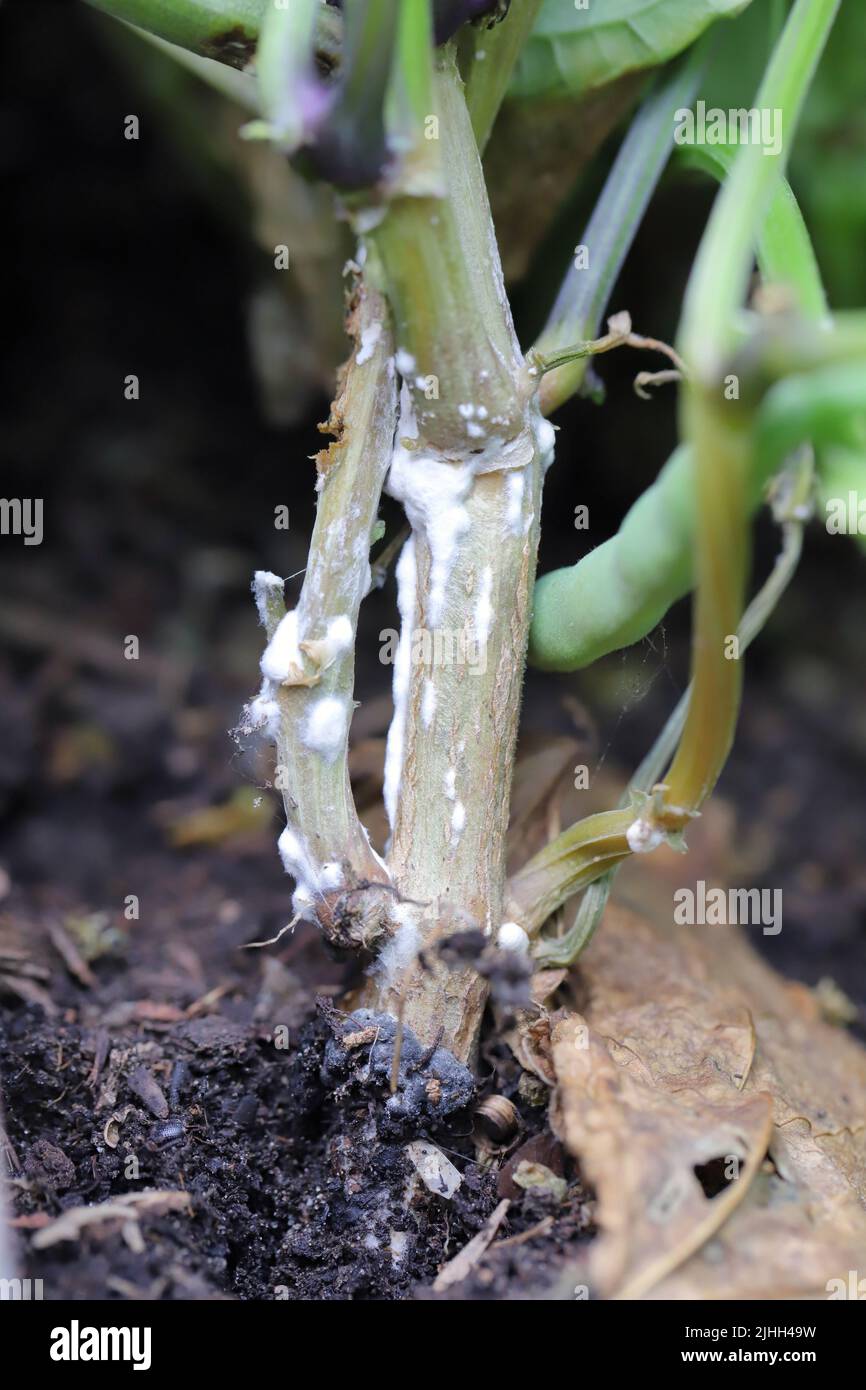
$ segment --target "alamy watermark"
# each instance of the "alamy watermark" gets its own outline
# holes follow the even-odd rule
[[[674,114],[674,140],[677,145],[760,145],[764,155],[777,156],[781,153],[783,113],[780,108],[733,108],[726,110],[714,107],[707,108],[706,101],[697,100],[695,109],[679,108]]]
[[[42,1279],[14,1278],[0,1278],[0,1301],[21,1301],[42,1300],[44,1296]]]
[[[421,627],[412,630],[409,657],[411,665],[419,665],[426,668],[438,668],[455,666],[466,667],[472,675],[483,675],[487,668],[487,643],[479,638],[469,626],[458,629],[439,628],[431,630]],[[380,643],[379,659],[382,664],[393,664],[397,657],[400,635],[396,629],[383,629],[379,634]]]
[[[9,535],[22,536],[25,546],[41,545],[43,537],[43,499],[21,498],[1,498],[0,503],[0,535]]]
[[[854,1301],[866,1301],[866,1277],[861,1278],[857,1270],[848,1270],[846,1278],[839,1277],[829,1279],[825,1286],[829,1301],[847,1300]]]
[[[866,535],[866,496],[861,496],[856,490],[850,490],[845,497],[834,497],[826,499],[826,529],[829,534]]]
[[[774,936],[780,933],[782,925],[782,889],[708,888],[705,880],[698,880],[694,888],[679,888],[674,893],[674,922],[679,925],[742,925],[761,926],[763,935]]]

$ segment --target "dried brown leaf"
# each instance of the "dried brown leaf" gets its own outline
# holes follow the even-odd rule
[[[600,1236],[590,1249],[586,1275],[594,1289],[608,1297],[826,1297],[827,1282],[863,1265],[866,1254],[866,1054],[853,1040],[824,1022],[812,992],[782,980],[758,957],[737,928],[675,926],[661,864],[630,879],[642,887],[644,903],[656,903],[651,919],[612,907],[579,965],[586,1012],[557,1020],[551,1046],[558,1085],[554,1121],[597,1192]],[[710,1162],[720,1191],[706,1197],[697,1171]],[[767,1149],[775,1166],[761,1165]]]

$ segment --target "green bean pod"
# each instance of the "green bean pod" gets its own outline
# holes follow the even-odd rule
[[[655,627],[672,603],[689,591],[692,581],[691,539],[693,532],[693,504],[688,451],[682,446],[674,452],[651,487],[644,492],[627,513],[617,534],[590,552],[575,565],[543,575],[536,583],[528,660],[541,669],[563,671],[581,669],[610,652],[638,641]]]
[[[650,633],[671,606],[692,588],[693,500],[687,447],[681,445],[672,455],[655,481],[631,507],[616,534],[573,565],[546,574],[536,582],[529,651],[530,664],[549,671],[579,670],[611,652],[632,644]],[[751,514],[758,507],[766,484],[790,452],[803,442],[852,446],[860,440],[858,424],[866,413],[866,362],[836,363],[784,379],[767,392],[756,419],[754,455],[747,500]]]

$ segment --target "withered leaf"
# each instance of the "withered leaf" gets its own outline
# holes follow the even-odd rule
[[[827,1297],[828,1281],[862,1265],[866,1252],[866,1054],[850,1037],[823,1022],[813,994],[776,976],[735,928],[700,930],[675,925],[669,912],[654,910],[650,919],[613,906],[579,965],[586,1013],[562,1016],[553,1025],[552,1054],[557,1083],[553,1122],[597,1192],[599,1234],[582,1269],[595,1292],[608,1297]]]

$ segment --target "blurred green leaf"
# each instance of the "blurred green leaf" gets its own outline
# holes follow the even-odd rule
[[[683,51],[716,19],[743,11],[750,0],[600,0],[594,0],[585,8],[577,8],[574,0],[545,0],[535,26],[517,66],[511,88],[511,95],[530,97],[582,93],[609,82],[624,73],[657,66]]]
[[[809,225],[831,303],[835,308],[856,307],[866,303],[866,139],[866,3],[862,0],[846,0],[841,7],[825,53],[818,70],[795,147],[789,176]]]
[[[832,445],[821,452],[821,468],[816,482],[820,507],[818,518],[824,524],[832,508],[841,500],[846,503],[853,493],[852,519],[858,520],[858,504],[866,495],[866,440],[862,449],[846,448]],[[858,529],[850,532],[861,549],[866,553],[866,535]]]

